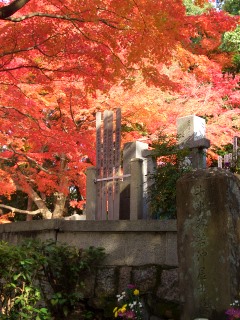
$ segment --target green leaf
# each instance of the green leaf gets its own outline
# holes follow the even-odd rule
[[[20,276],[21,278],[22,274],[20,273],[18,274],[17,274],[13,276],[13,280],[15,281],[19,279]]]

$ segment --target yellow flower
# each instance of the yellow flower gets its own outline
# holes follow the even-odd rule
[[[139,295],[139,290],[137,289],[135,289],[133,293],[135,295]]]
[[[115,307],[113,311],[115,319],[116,318],[118,317],[118,313],[120,312],[120,308],[118,311],[118,307]]]
[[[127,304],[125,304],[125,306],[124,304],[120,310],[121,313],[125,313],[126,311]]]

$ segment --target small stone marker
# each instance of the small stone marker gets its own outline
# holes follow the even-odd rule
[[[225,312],[236,298],[239,294],[240,272],[239,258],[240,236],[239,232],[240,220],[240,180],[230,172],[226,170],[217,168],[211,168],[206,170],[200,169],[187,174],[178,180],[177,185],[177,213],[178,237],[179,278],[181,297],[183,308],[182,320],[191,319],[198,317],[207,318],[211,320],[221,320],[226,319]]]
[[[205,125],[205,119],[194,115],[182,117],[177,119],[177,127],[178,143],[181,148],[188,147],[191,151],[189,158],[191,162],[193,168],[206,168],[206,150],[210,145],[210,141],[205,138],[205,134],[206,130]]]
[[[194,115],[190,115],[190,116],[181,117],[177,119],[177,124],[178,142],[181,146],[182,144],[186,145],[190,142],[194,142],[201,139],[205,138],[206,129],[205,128],[205,119],[199,117]]]
[[[222,157],[223,156],[218,156],[218,168],[222,168],[229,169],[232,167],[233,169],[236,165],[237,167],[237,162],[239,161],[240,153],[240,138],[236,136],[234,136],[233,141],[233,152],[231,153],[226,154]]]

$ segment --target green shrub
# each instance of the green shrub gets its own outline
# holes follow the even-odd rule
[[[0,242],[0,319],[16,320],[29,319],[43,320],[48,319],[62,319],[67,318],[76,305],[83,297],[82,292],[84,284],[84,277],[91,272],[97,267],[104,257],[104,252],[102,248],[96,248],[92,247],[84,250],[63,244],[56,244],[50,241],[44,242],[33,240],[29,240],[17,245],[12,245],[5,242]]]
[[[155,173],[150,177],[151,183],[149,190],[149,201],[151,206],[151,210],[153,218],[160,219],[172,219],[176,218],[176,182],[183,174],[187,172],[192,169],[188,165],[184,165],[187,155],[189,155],[189,149],[180,149],[177,144],[177,140],[174,136],[169,137],[164,135],[160,135],[157,141],[154,142],[152,146],[155,154],[155,158],[158,164]]]

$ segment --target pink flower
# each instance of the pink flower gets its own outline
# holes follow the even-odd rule
[[[135,319],[135,314],[132,310],[128,310],[130,311],[127,311],[125,315],[126,317],[126,319]]]
[[[136,286],[132,284],[128,284],[127,287],[129,289],[134,289],[135,287]]]
[[[231,308],[227,310],[226,313],[229,317],[229,320],[235,320],[240,319],[240,309],[237,309]]]

